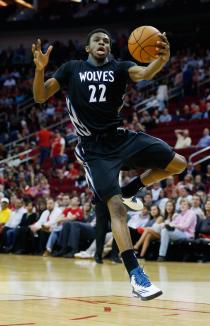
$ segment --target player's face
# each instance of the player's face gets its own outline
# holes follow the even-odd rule
[[[110,39],[108,35],[104,33],[96,33],[91,36],[89,44],[86,48],[86,51],[91,55],[97,60],[104,60],[109,55],[110,51]]]

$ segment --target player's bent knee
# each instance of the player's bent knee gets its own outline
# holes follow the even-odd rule
[[[186,168],[187,166],[187,162],[184,156],[181,155],[176,153],[173,159],[168,165],[166,169],[168,171],[172,173],[173,174],[179,174],[183,172]]]
[[[177,170],[178,172],[176,173],[180,173],[184,171],[185,170],[187,166],[187,162],[184,156],[180,155],[178,157]]]

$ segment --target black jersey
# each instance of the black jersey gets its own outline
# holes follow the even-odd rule
[[[67,107],[71,120],[74,125],[78,135],[83,136],[87,136],[105,130],[119,126],[120,120],[118,111],[123,103],[123,96],[125,92],[126,84],[130,81],[128,71],[129,68],[137,64],[133,62],[127,61],[120,61],[112,60],[106,63],[102,66],[95,66],[87,61],[77,60],[71,60],[60,67],[53,76],[59,83],[61,87],[67,87]]]

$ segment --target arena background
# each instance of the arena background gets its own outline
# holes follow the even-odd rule
[[[53,0],[0,0],[0,199],[1,203],[0,218],[0,255],[3,291],[1,305],[4,312],[0,317],[0,324],[24,324],[24,318],[20,317],[22,306],[18,307],[15,314],[4,308],[8,299],[25,300],[27,295],[31,295],[31,299],[48,297],[50,305],[46,308],[49,325],[57,325],[69,309],[62,302],[58,304],[60,311],[56,310],[57,322],[49,317],[53,311],[52,297],[54,292],[57,299],[66,296],[77,298],[70,307],[73,311],[70,315],[80,318],[81,312],[76,308],[81,296],[88,300],[82,304],[82,317],[98,318],[96,322],[114,325],[109,309],[101,313],[100,309],[113,307],[118,302],[116,324],[137,325],[141,319],[149,325],[162,325],[161,309],[178,310],[177,318],[166,317],[163,321],[175,325],[183,322],[181,308],[185,302],[185,311],[191,311],[186,320],[186,325],[200,318],[198,306],[202,303],[203,323],[208,320],[210,297],[204,289],[208,280],[208,264],[210,260],[210,232],[209,228],[210,206],[210,165],[210,51],[209,38],[210,0],[151,0],[116,1],[106,0],[87,1]],[[194,237],[184,241],[171,241],[166,259],[172,263],[156,263],[160,241],[152,241],[145,256],[146,268],[167,292],[162,303],[159,299],[155,307],[158,317],[148,319],[147,311],[135,312],[137,320],[129,320],[132,311],[126,305],[127,314],[118,307],[127,304],[126,276],[122,271],[119,255],[114,244],[105,248],[103,269],[92,251],[84,252],[95,238],[94,209],[91,205],[92,195],[87,185],[83,168],[75,161],[74,150],[77,140],[73,125],[69,122],[65,101],[65,91],[60,91],[43,105],[34,103],[32,91],[34,68],[31,46],[37,38],[41,38],[44,52],[50,44],[54,46],[45,75],[49,78],[64,61],[86,58],[84,47],[87,33],[94,28],[103,27],[111,31],[113,41],[112,54],[118,60],[135,60],[128,54],[127,39],[133,29],[143,25],[151,25],[166,33],[171,46],[171,60],[152,81],[142,81],[137,84],[129,84],[122,112],[122,126],[137,131],[143,131],[166,141],[188,160],[188,167],[182,174],[156,184],[138,193],[146,208],[144,213],[138,213],[141,220],[146,216],[150,220],[157,218],[151,211],[152,206],[159,206],[161,216],[165,217],[165,205],[168,200],[175,202],[176,212],[180,212],[180,200],[184,198],[188,200],[198,218]],[[50,232],[24,233],[17,242],[17,230],[21,224],[21,218],[31,201],[34,214],[32,226],[48,208],[50,198],[53,209],[60,209],[57,214],[68,208],[72,214],[77,213],[76,220],[90,224],[94,231],[88,239],[79,238],[74,254],[79,252],[81,261],[50,257],[60,250],[57,242],[51,252],[45,247]],[[52,141],[44,147],[40,140],[40,133],[43,129],[48,130]],[[35,312],[26,312],[26,320],[42,325],[44,320],[38,317]],[[138,171],[121,174],[121,184],[126,185]],[[97,296],[101,297],[95,310],[87,305],[95,301]],[[6,223],[2,211],[6,202],[9,213]],[[57,293],[46,277],[46,273],[57,285]],[[45,283],[35,286],[39,272]],[[80,274],[84,281],[84,288],[80,291]],[[187,290],[179,297],[184,283]],[[66,281],[71,285],[65,294]],[[134,212],[128,212],[128,217],[132,220]],[[103,273],[107,283],[103,287]],[[95,278],[100,285],[96,290]],[[61,286],[56,283],[57,278],[61,281]],[[9,226],[9,233],[3,230]],[[113,295],[119,296],[114,302]],[[37,310],[43,309],[37,304]],[[13,222],[8,222],[12,215]],[[71,251],[69,258],[74,258]],[[134,308],[137,301],[132,302]],[[69,323],[62,321],[64,326]],[[69,265],[72,269],[69,274]]]

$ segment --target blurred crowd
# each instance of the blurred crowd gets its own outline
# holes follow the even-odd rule
[[[10,190],[2,180],[0,196],[0,251],[4,253],[27,254],[40,254],[38,255],[72,258],[94,258],[96,250],[96,228],[97,218],[91,192],[87,190],[79,194],[75,191],[71,193],[60,193],[55,197],[51,198],[51,190],[46,178],[40,173],[37,179],[37,195],[23,193],[19,196]],[[175,240],[186,240],[198,238],[210,239],[210,186],[210,168],[209,164],[206,171],[203,175],[197,171],[192,170],[185,175],[182,180],[177,180],[172,176],[160,183],[156,183],[151,186],[140,191],[137,195],[142,199],[144,206],[143,211],[127,211],[128,225],[136,252],[141,258],[145,258],[147,251],[152,240],[160,240],[159,262],[165,260],[170,239]],[[109,223],[104,246],[103,257],[107,256],[113,258],[115,262],[121,262],[120,257],[116,257],[116,248]],[[24,169],[19,173],[23,177],[27,175],[29,179],[33,180],[33,171],[32,167],[28,170],[28,174],[24,174]],[[125,172],[123,186],[133,178],[131,173]],[[22,182],[17,179],[11,189]],[[114,256],[111,254],[114,249]]]

